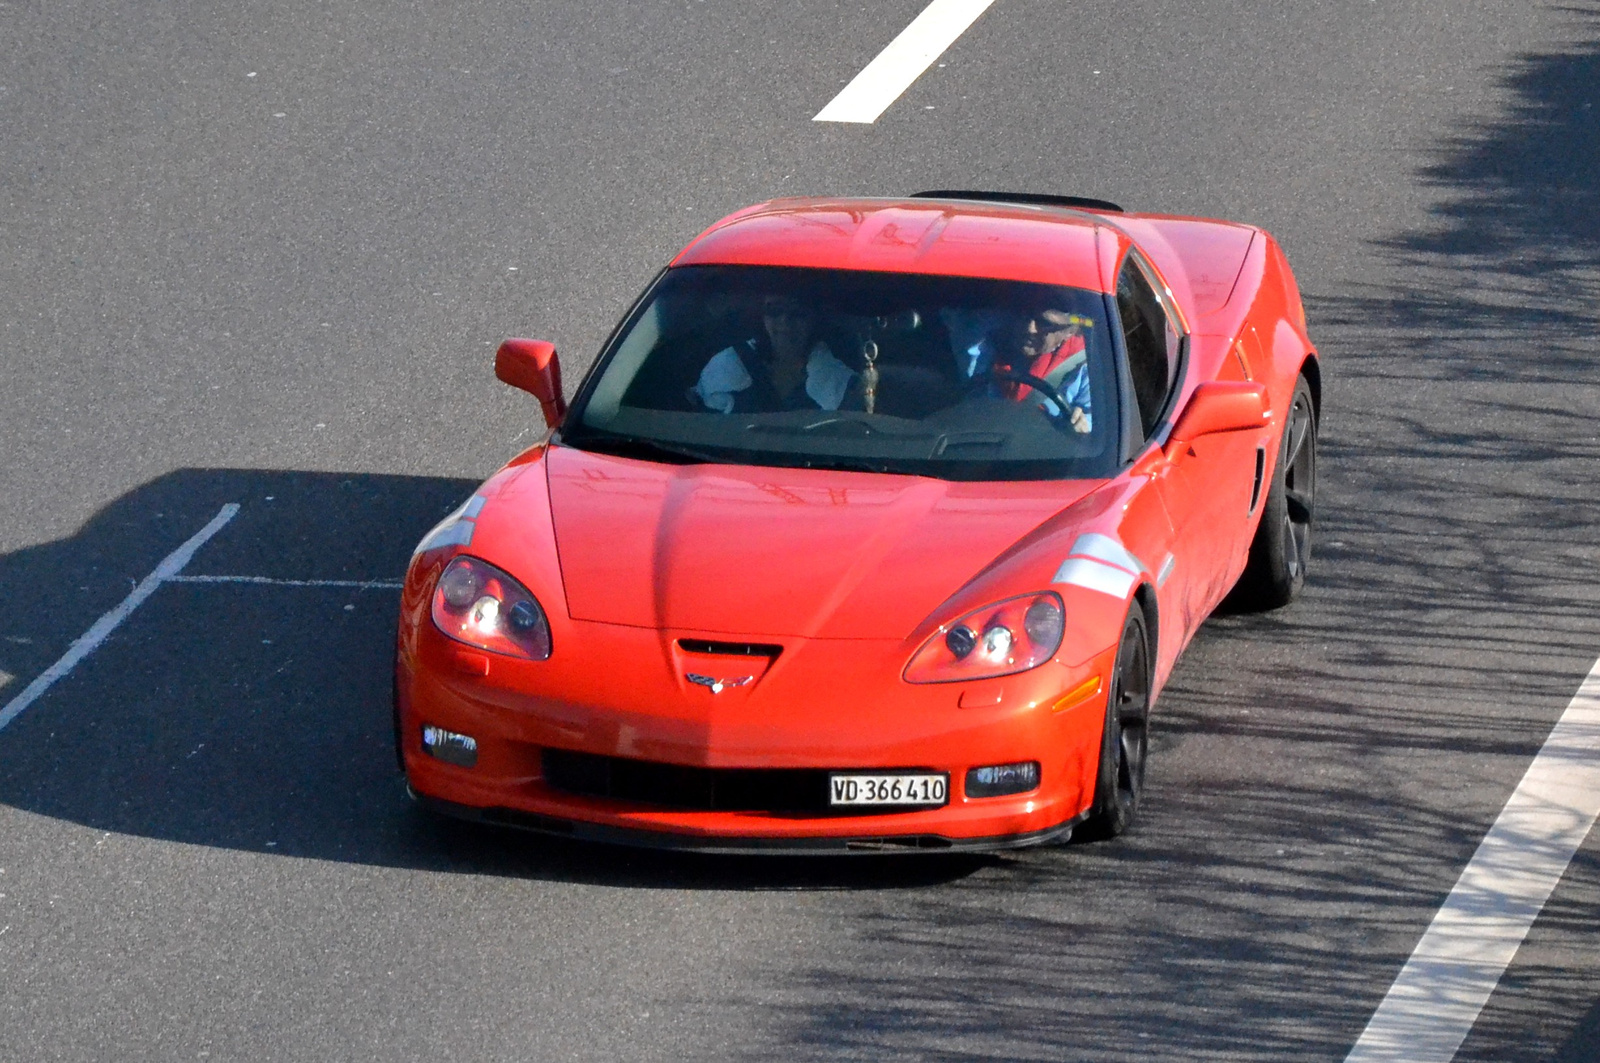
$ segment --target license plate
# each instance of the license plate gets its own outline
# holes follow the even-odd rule
[[[948,776],[944,774],[886,774],[853,773],[829,775],[830,806],[912,805],[941,806],[948,802]]]

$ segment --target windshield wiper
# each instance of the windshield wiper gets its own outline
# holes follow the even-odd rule
[[[744,425],[744,431],[790,436],[819,436],[834,437],[855,435],[861,438],[880,437],[893,442],[910,441],[935,438],[934,433],[920,430],[906,431],[897,431],[855,417],[831,417],[803,424],[775,424],[755,422]]]
[[[723,463],[726,459],[694,448],[638,437],[614,435],[581,437],[576,443],[569,439],[567,443],[581,450],[673,464]]]
[[[875,473],[891,473],[890,463],[856,458],[830,456],[828,457],[805,459],[792,463],[790,467],[796,467],[816,470],[839,471],[851,471]]]
[[[781,460],[783,456],[769,452],[744,456],[743,460],[717,455],[676,444],[638,437],[614,435],[581,436],[578,441],[564,440],[566,444],[581,450],[673,464],[695,464],[702,463],[771,465],[782,467],[837,471],[886,473],[891,472],[890,463],[843,456],[796,457],[795,460]]]

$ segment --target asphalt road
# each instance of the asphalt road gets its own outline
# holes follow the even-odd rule
[[[1600,9],[1590,0],[999,1],[873,126],[839,126],[809,119],[922,8],[922,1],[437,4],[387,1],[0,3],[0,703],[17,693],[227,501],[242,507],[189,571],[299,579],[394,579],[421,531],[538,431],[534,403],[493,380],[492,346],[508,334],[555,339],[574,380],[633,295],[683,242],[729,210],[782,193],[898,194],[929,186],[1054,190],[1265,225],[1292,257],[1327,368],[1318,558],[1304,600],[1277,615],[1218,617],[1205,627],[1161,699],[1143,824],[1124,840],[982,860],[737,861],[584,847],[430,821],[404,799],[387,734],[392,589],[195,584],[163,587],[102,647],[0,734],[0,1059],[739,1059],[1342,1060],[1600,649],[1600,337]],[[1600,837],[1589,836],[1460,1053],[1460,1060],[1600,1060]]]

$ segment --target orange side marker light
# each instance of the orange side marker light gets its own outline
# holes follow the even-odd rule
[[[1053,712],[1061,712],[1083,703],[1099,693],[1102,686],[1102,678],[1096,674],[1077,686],[1055,702],[1052,708]]]

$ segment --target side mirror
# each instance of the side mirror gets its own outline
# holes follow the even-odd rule
[[[552,429],[559,425],[566,412],[566,405],[563,398],[559,363],[554,345],[546,341],[512,338],[504,341],[498,349],[495,361],[496,376],[503,382],[533,395],[541,404],[545,420]]]
[[[1169,457],[1181,455],[1191,441],[1207,435],[1263,428],[1270,423],[1272,417],[1265,385],[1254,382],[1214,382],[1201,383],[1195,390],[1169,436],[1166,451]]]

